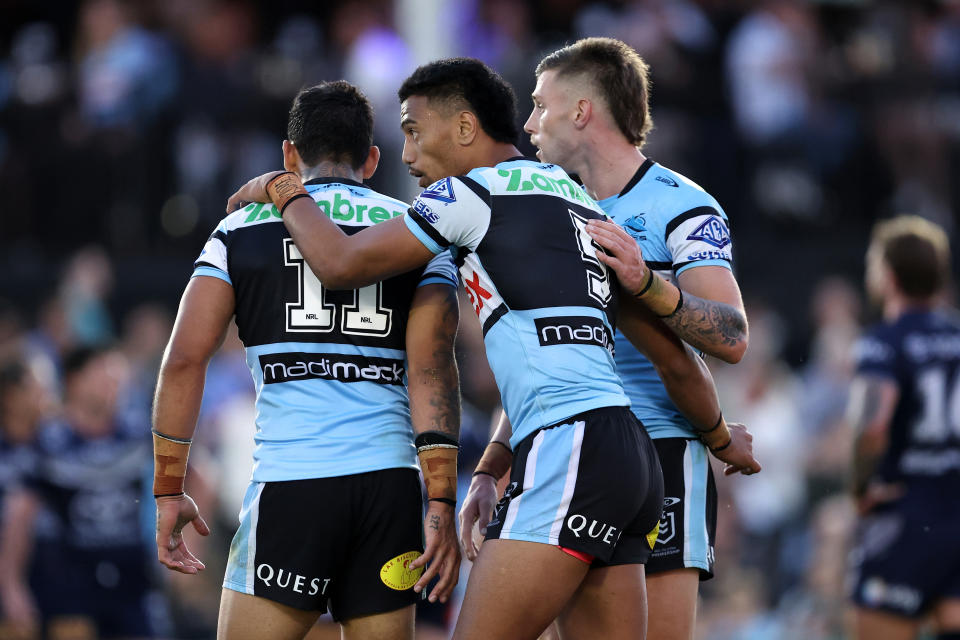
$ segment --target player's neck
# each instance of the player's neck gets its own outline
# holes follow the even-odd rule
[[[298,167],[298,173],[302,181],[306,182],[310,180],[321,178],[345,178],[357,182],[363,182],[362,169],[354,169],[347,163],[341,163],[330,161],[321,161],[319,164],[309,167],[304,166]]]
[[[598,201],[619,194],[628,183],[646,159],[639,149],[631,145],[621,137],[621,140],[610,143],[601,141],[592,148],[576,171],[590,197]]]
[[[479,149],[471,168],[482,166],[494,166],[500,163],[515,157],[523,155],[515,145],[507,143],[502,143],[491,140]]]
[[[919,298],[911,297],[898,293],[888,296],[883,305],[883,316],[886,321],[891,322],[896,320],[908,312],[929,311],[936,307],[938,301],[937,296],[926,298]]]

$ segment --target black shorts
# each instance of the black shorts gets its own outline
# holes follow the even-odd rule
[[[510,482],[487,528],[486,539],[514,539],[556,545],[594,557],[594,566],[645,563],[650,555],[656,528],[662,511],[663,487],[659,461],[650,438],[636,417],[626,407],[610,407],[589,411],[573,417],[561,424],[539,429],[522,440],[515,450]]]
[[[420,574],[404,570],[405,564],[423,553],[422,496],[418,472],[411,469],[391,469],[337,477],[280,482],[250,483],[240,515],[241,524],[232,542],[223,588],[263,597],[298,609],[324,611],[328,608],[335,621],[396,610],[415,603],[419,596],[411,589]]]
[[[896,502],[882,507],[862,518],[858,524],[855,545],[850,555],[852,600],[861,608],[884,611],[909,618],[923,617],[939,600],[960,598],[960,516],[953,502],[936,502],[932,504],[921,495],[909,493]]]
[[[664,509],[655,546],[646,568],[648,574],[686,568],[699,568],[701,581],[713,578],[714,552],[717,516],[717,493],[707,449],[699,440],[677,437],[652,440],[659,456],[664,479]]]

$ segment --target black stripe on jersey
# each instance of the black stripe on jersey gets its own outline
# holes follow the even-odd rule
[[[219,271],[224,271],[221,267],[205,261],[199,261],[194,263],[194,268],[203,267],[208,267],[213,268]]]
[[[647,172],[655,163],[652,159],[646,158],[627,184],[617,196],[621,197],[628,193],[644,176]]]
[[[644,260],[645,264],[649,269],[656,271],[668,271],[675,268],[672,262],[668,261],[648,261]]]
[[[672,270],[676,271],[688,265],[697,262],[701,261],[685,261],[687,262],[678,263],[672,266]],[[717,257],[712,259],[725,260],[729,265],[730,261],[725,258]]]
[[[214,239],[219,239],[222,243],[226,244],[227,233],[217,229],[208,237],[208,241]]]
[[[469,188],[489,207],[491,206],[491,198],[490,191],[471,178],[464,176],[460,176],[458,179]]]
[[[408,208],[408,214],[427,235],[443,248],[447,248],[452,244],[447,240],[428,222],[418,213],[412,208]]]
[[[721,214],[714,207],[706,206],[701,206],[687,211],[674,218],[666,227],[664,236],[664,240],[668,239],[673,231],[684,222],[694,217],[714,215],[718,216]]]
[[[509,310],[506,304],[501,303],[488,317],[484,323],[482,329],[482,333],[484,337],[496,322],[506,314]]]
[[[474,252],[466,247],[456,247],[457,251],[454,257],[454,264],[458,269],[463,266],[466,258],[470,254]]]

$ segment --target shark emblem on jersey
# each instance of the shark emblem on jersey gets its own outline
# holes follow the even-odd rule
[[[678,183],[671,178],[664,176],[656,176],[656,180],[675,188],[678,188]]]
[[[646,226],[645,228],[646,221],[643,214],[631,217],[622,224],[627,233],[637,240],[642,240],[646,239]]]
[[[720,249],[728,245],[731,241],[727,227],[719,217],[711,216],[693,231],[687,238],[689,240],[700,240]]]
[[[447,204],[455,202],[456,198],[452,186],[452,180],[448,177],[438,181],[431,185],[419,195],[420,197],[434,199]]]

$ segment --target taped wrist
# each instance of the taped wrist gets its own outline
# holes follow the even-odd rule
[[[439,432],[427,432],[416,435],[415,444],[427,492],[428,500],[434,500],[454,504],[456,500],[457,468],[457,455],[459,446],[457,440]]]
[[[177,438],[165,435],[152,429],[154,453],[154,474],[153,493],[155,498],[161,497],[182,495],[184,491],[184,480],[186,473],[191,440]]]
[[[292,172],[286,172],[278,175],[269,181],[266,186],[267,193],[280,214],[282,216],[286,208],[293,200],[304,197],[310,197],[298,175]]]
[[[480,460],[477,465],[474,473],[482,473],[490,475],[496,480],[498,480],[509,471],[513,460],[513,451],[508,445],[498,440],[492,440],[487,446]]]

